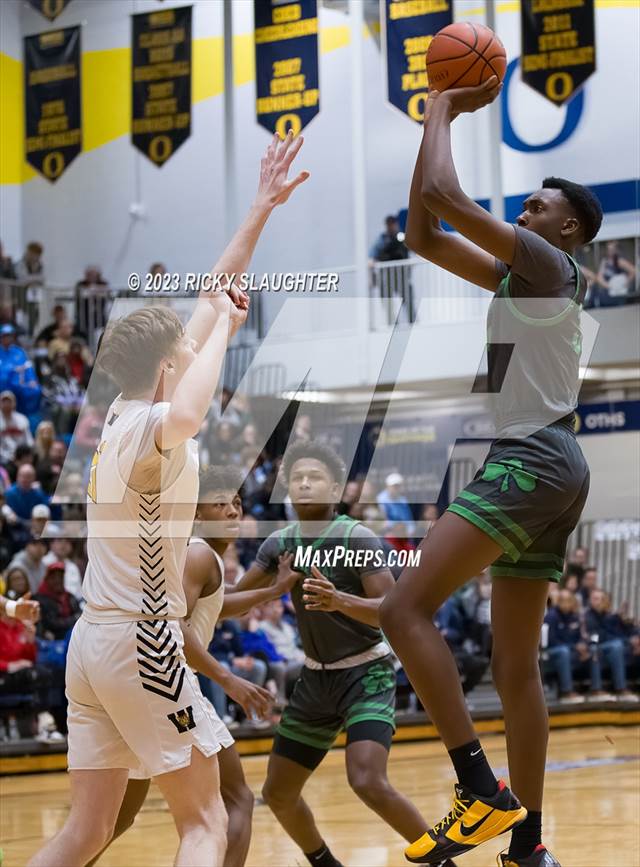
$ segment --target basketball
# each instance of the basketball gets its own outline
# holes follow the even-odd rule
[[[495,74],[501,82],[504,78],[506,67],[506,51],[501,41],[489,27],[468,22],[456,22],[442,29],[435,35],[428,48],[426,61],[429,86],[441,92],[456,87],[467,87],[478,86]]]

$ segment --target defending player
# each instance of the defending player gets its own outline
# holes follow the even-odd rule
[[[238,616],[258,605],[287,594],[300,576],[289,568],[290,558],[282,558],[275,583],[267,587],[243,592],[225,587],[223,555],[227,547],[238,538],[242,516],[242,502],[239,493],[243,475],[234,467],[210,466],[200,477],[199,503],[196,512],[196,531],[202,535],[192,537],[188,546],[183,583],[188,611],[183,626],[185,658],[191,667],[220,685],[231,698],[240,705],[248,716],[263,716],[271,707],[273,699],[268,691],[236,676],[207,652],[217,621],[222,618]],[[227,849],[223,867],[243,867],[249,849],[254,798],[245,780],[239,756],[230,734],[225,729],[224,738],[220,738],[223,748],[218,754],[221,793],[228,816]],[[147,795],[150,780],[130,779],[114,832],[114,840],[131,826]]]
[[[84,865],[111,840],[130,771],[155,778],[168,804],[181,839],[175,865],[220,865],[225,860],[227,815],[220,795],[217,755],[224,732],[201,692],[194,674],[186,667],[179,620],[187,613],[182,580],[187,543],[194,517],[198,487],[198,457],[195,437],[212,403],[229,337],[246,319],[247,301],[236,291],[236,308],[226,292],[203,293],[185,330],[174,312],[165,307],[143,308],[115,323],[106,334],[98,361],[123,389],[110,408],[93,461],[88,491],[88,565],[83,586],[87,604],[73,632],[67,663],[67,691],[69,702],[69,766],[71,773],[71,812],[63,828],[30,862],[33,866]],[[303,140],[273,141],[262,161],[258,193],[249,214],[214,269],[214,274],[230,275],[244,272],[270,213],[308,176],[303,172],[289,182],[287,172]]]
[[[306,574],[305,580],[293,586],[292,595],[306,661],[276,733],[263,792],[264,799],[313,867],[341,867],[319,833],[313,816],[301,793],[305,784],[325,756],[341,729],[347,730],[346,767],[349,784],[364,803],[407,840],[417,839],[427,828],[415,807],[390,785],[387,775],[388,754],[395,725],[395,673],[388,647],[379,628],[378,611],[382,599],[395,582],[390,570],[372,559],[377,553],[383,561],[383,546],[370,530],[347,516],[336,516],[335,510],[344,482],[344,466],[334,450],[316,443],[298,442],[286,450],[282,470],[299,522],[274,533],[260,546],[255,563],[237,585],[240,589],[269,581],[278,568],[278,558],[284,553],[294,553],[293,568]],[[325,567],[296,565],[295,558],[305,554],[333,561]],[[352,565],[340,555],[332,559],[340,547],[351,553]],[[367,565],[353,565],[366,554],[372,558]]]
[[[580,313],[585,287],[572,253],[596,235],[603,217],[598,201],[586,187],[551,177],[526,202],[515,226],[499,221],[465,195],[458,181],[451,156],[450,123],[458,113],[474,111],[496,98],[500,88],[495,77],[480,87],[429,93],[422,143],[411,187],[407,242],[416,252],[453,273],[495,293],[489,313],[489,391],[493,393],[497,435],[485,464],[423,541],[420,566],[406,570],[381,607],[381,624],[450,753],[458,778],[452,812],[404,852],[411,862],[435,863],[445,855],[454,856],[514,827],[509,852],[500,857],[504,867],[558,867],[558,862],[541,844],[541,814],[548,722],[538,663],[538,646],[550,581],[560,579],[567,539],[580,517],[588,493],[589,471],[574,434],[574,410],[577,403],[581,340]],[[440,606],[456,589],[493,563],[492,627],[493,631],[493,676],[503,704],[511,785],[524,806],[491,772],[465,705],[454,659],[431,619]],[[441,230],[439,217],[451,224],[463,237]]]

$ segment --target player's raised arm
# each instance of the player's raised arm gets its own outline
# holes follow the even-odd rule
[[[508,265],[512,264],[515,248],[515,230],[513,225],[496,219],[465,194],[460,185],[452,159],[450,127],[452,121],[459,113],[471,113],[491,103],[499,94],[501,87],[496,76],[477,87],[451,89],[437,95],[432,105],[425,131],[422,151],[423,161],[423,175],[421,196],[424,206],[438,217],[445,220],[466,238],[485,251]]]
[[[275,134],[261,162],[257,194],[246,217],[211,271],[212,277],[218,279],[222,286],[229,289],[234,304],[241,309],[248,309],[248,296],[233,285],[248,268],[258,240],[274,208],[286,202],[295,188],[309,178],[309,172],[303,170],[290,180],[288,176],[289,170],[303,143],[303,137],[294,138],[290,132],[282,142]],[[210,331],[212,323],[206,309],[212,297],[212,292],[204,291],[200,294],[196,311],[187,325],[187,332],[200,346]]]
[[[498,283],[494,257],[461,236],[446,231],[442,228],[439,218],[428,209],[423,200],[423,166],[425,143],[423,136],[415,167],[410,190],[408,215],[405,240],[409,248],[424,258],[460,277],[490,291],[495,291]],[[430,95],[427,106],[434,101]]]

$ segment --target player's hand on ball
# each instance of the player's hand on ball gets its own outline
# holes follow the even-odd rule
[[[502,84],[495,75],[480,85],[475,87],[453,88],[438,95],[438,99],[445,99],[451,104],[452,118],[463,113],[472,113],[494,101],[502,90]]]
[[[303,601],[307,610],[328,611],[326,612],[338,610],[339,605],[339,593],[334,584],[324,577],[317,567],[313,566],[311,569],[313,577],[309,577],[304,580],[303,587]]]
[[[274,589],[278,589],[278,595],[286,595],[293,587],[297,581],[301,578],[301,574],[292,570],[293,554],[289,553],[280,556],[278,563],[278,570]]]
[[[302,146],[303,140],[301,136],[295,139],[290,131],[282,141],[276,133],[273,138],[261,163],[260,178],[258,190],[258,200],[266,201],[270,208],[285,203],[295,188],[308,179],[310,173],[304,170],[291,180],[287,176],[292,163]]]
[[[244,712],[249,719],[257,717],[262,719],[268,716],[273,706],[273,697],[269,691],[237,676],[232,676],[226,687],[227,695],[242,708]]]

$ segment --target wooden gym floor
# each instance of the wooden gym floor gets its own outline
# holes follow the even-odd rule
[[[545,802],[544,840],[565,867],[638,867],[640,863],[640,727],[600,726],[551,732]],[[403,841],[357,799],[346,784],[343,750],[335,750],[329,754],[307,786],[306,795],[328,844],[347,867],[382,867],[407,864],[402,855]],[[65,772],[0,778],[0,834],[4,858],[1,867],[21,867],[44,839],[54,834],[64,821],[68,807],[68,779]],[[439,742],[393,744],[389,772],[392,783],[415,801],[430,822],[437,821],[450,809],[453,775],[443,747]],[[156,787],[152,787],[145,806],[134,827],[111,847],[99,863],[104,867],[159,867],[172,864],[177,839],[170,816]],[[306,864],[301,854],[276,823],[267,807],[258,802],[254,813],[253,838],[247,867],[289,867]],[[496,854],[509,842],[506,836],[460,858],[460,867],[493,867]],[[266,756],[243,758],[247,781],[258,796],[266,768]],[[506,775],[504,737],[484,736],[484,747],[493,765]]]

